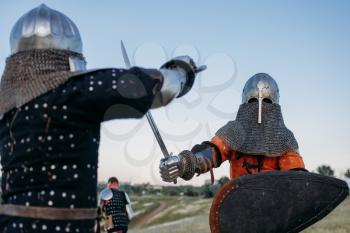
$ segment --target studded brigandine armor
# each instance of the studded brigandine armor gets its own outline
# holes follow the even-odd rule
[[[98,150],[100,138],[100,122],[116,119],[141,118],[150,108],[163,106],[189,90],[188,80],[193,84],[192,64],[184,61],[178,66],[172,63],[171,67],[164,67],[160,69],[144,69],[135,67],[130,69],[99,69],[87,71],[85,67],[85,60],[82,54],[82,44],[78,29],[68,17],[44,5],[41,5],[25,14],[15,25],[11,33],[11,55],[7,60],[5,69],[0,84],[0,149],[2,172],[1,187],[2,191],[0,211],[0,233],[41,232],[94,232],[97,202],[96,197]],[[163,98],[168,93],[167,98]]]

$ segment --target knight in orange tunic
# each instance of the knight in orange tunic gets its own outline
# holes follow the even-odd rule
[[[301,170],[305,169],[304,163],[301,156],[294,150],[287,152],[280,156],[275,157],[263,156],[255,155],[243,154],[237,151],[231,150],[219,136],[215,136],[211,142],[220,150],[221,158],[221,162],[228,160],[230,163],[230,175],[231,179],[244,175],[267,171],[276,170]],[[217,167],[218,165],[217,161],[214,160],[214,167]]]
[[[206,141],[193,147],[190,151],[186,150],[177,155],[162,159],[160,163],[160,171],[162,179],[167,182],[173,182],[179,177],[185,180],[191,180],[195,173],[200,174],[210,171],[213,179],[213,168],[217,168],[225,161],[230,161],[230,177],[233,179],[245,175],[274,170],[304,170],[306,171],[303,160],[298,151],[298,144],[293,134],[285,125],[283,119],[279,102],[279,92],[278,85],[272,77],[264,73],[259,73],[251,77],[246,83],[242,95],[242,103],[239,108],[236,119],[229,122],[217,131],[215,135],[210,141]]]

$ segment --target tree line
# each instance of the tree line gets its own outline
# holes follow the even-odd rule
[[[223,185],[229,181],[229,177],[222,177],[213,184],[206,182],[201,186],[184,185],[170,186],[163,186],[151,185],[150,183],[138,184],[125,183],[121,183],[120,189],[126,192],[130,195],[138,196],[143,195],[155,195],[178,196],[187,196],[196,197],[201,196],[206,198],[210,198],[214,196],[218,189]],[[106,187],[106,183],[102,181],[99,185],[98,189],[101,190]]]
[[[141,184],[121,183],[121,190],[125,191],[130,195],[138,196],[143,195],[156,195],[179,196],[186,196],[197,197],[212,198],[219,189],[225,184],[229,181],[229,178],[224,176],[217,180],[213,185],[209,182],[205,182],[202,186],[182,185],[174,186],[154,186],[149,183]],[[315,172],[322,175],[334,177],[335,171],[331,166],[327,165],[322,165],[316,168]],[[344,175],[346,178],[350,179],[350,169],[347,169]],[[106,187],[106,183],[99,183],[99,191]]]

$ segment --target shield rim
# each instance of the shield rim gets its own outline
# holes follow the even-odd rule
[[[225,198],[229,195],[231,191],[238,187],[236,184],[235,180],[230,180],[230,181],[223,185],[219,191],[216,194],[213,200],[213,202],[210,209],[209,219],[209,223],[210,227],[212,233],[220,233],[219,222],[219,210]]]

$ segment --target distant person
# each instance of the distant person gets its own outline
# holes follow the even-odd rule
[[[107,186],[113,193],[113,197],[107,201],[104,201],[103,206],[104,204],[104,210],[105,214],[108,218],[107,220],[108,222],[107,227],[108,233],[126,233],[128,230],[128,225],[132,217],[132,209],[127,207],[131,204],[127,194],[119,189],[119,180],[115,177],[110,177],[108,181]]]

